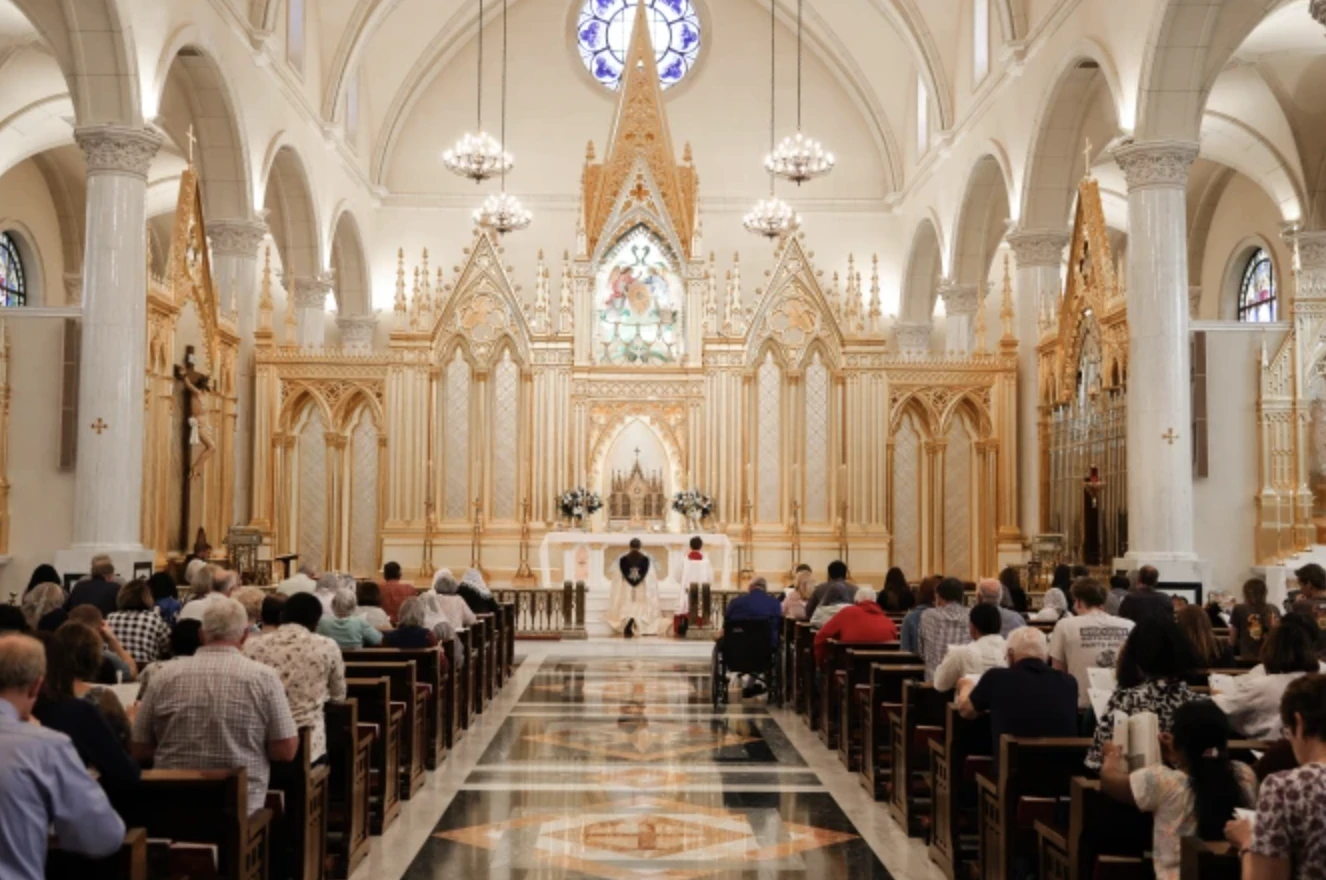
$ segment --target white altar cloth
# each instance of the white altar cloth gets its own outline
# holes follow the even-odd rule
[[[587,589],[591,591],[606,590],[610,584],[604,573],[606,564],[606,549],[610,547],[626,549],[633,538],[640,538],[643,550],[648,553],[652,548],[666,548],[668,561],[668,577],[659,582],[681,589],[682,585],[676,584],[674,579],[680,571],[693,533],[652,533],[565,531],[556,531],[545,534],[539,549],[539,563],[543,588],[552,588],[551,548],[558,545],[563,549],[563,578],[574,580],[576,550],[582,546],[588,547],[590,555]],[[707,553],[722,548],[722,562],[720,582],[712,586],[716,589],[731,589],[733,546],[726,535],[699,533]]]

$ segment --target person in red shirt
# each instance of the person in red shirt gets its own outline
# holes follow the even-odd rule
[[[401,581],[401,566],[395,562],[387,562],[384,566],[384,581],[380,584],[381,606],[394,625],[397,622],[400,608],[405,600],[419,596],[418,592],[412,584]]]
[[[830,618],[814,637],[814,658],[817,666],[822,664],[827,653],[829,640],[834,639],[842,643],[866,643],[898,641],[898,628],[876,601],[876,592],[872,589],[863,587],[857,591],[854,605],[843,609]]]

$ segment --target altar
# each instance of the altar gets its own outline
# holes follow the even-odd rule
[[[666,577],[659,577],[660,586],[681,589],[685,586],[675,583],[675,573],[679,572],[693,535],[688,533],[668,533],[594,532],[574,531],[551,531],[544,536],[539,548],[539,566],[542,586],[547,590],[553,587],[551,556],[553,546],[562,548],[564,579],[576,579],[567,574],[576,571],[576,552],[583,546],[589,551],[587,590],[591,593],[607,591],[609,584],[605,572],[608,548],[619,548],[625,553],[632,539],[639,538],[646,553],[656,548],[664,548],[667,552]],[[721,569],[715,564],[716,571],[721,571],[719,583],[712,585],[716,589],[731,589],[733,545],[725,534],[700,534],[705,544],[704,550],[714,560],[713,554],[718,547],[722,550]]]

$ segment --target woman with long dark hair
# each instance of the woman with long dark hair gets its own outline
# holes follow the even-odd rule
[[[1197,700],[1180,706],[1174,714],[1172,732],[1159,735],[1165,763],[1141,768],[1130,773],[1127,757],[1113,744],[1107,745],[1101,776],[1102,789],[1116,799],[1154,815],[1153,857],[1156,880],[1178,880],[1180,861],[1180,838],[1191,835],[1207,841],[1223,840],[1225,826],[1237,807],[1250,807],[1256,802],[1257,780],[1251,767],[1231,760],[1227,751],[1231,730],[1224,713],[1210,700]]]
[[[1026,613],[1029,608],[1027,594],[1021,584],[1020,574],[1016,568],[1009,566],[1000,571],[999,580],[1010,603],[1008,607],[1019,613]]]
[[[900,629],[900,650],[915,653],[920,653],[920,619],[924,611],[934,607],[936,590],[942,578],[938,576],[932,576],[922,580],[917,591],[917,603],[907,614]]]
[[[1252,578],[1245,582],[1242,589],[1244,601],[1234,607],[1230,619],[1230,640],[1241,658],[1258,658],[1268,633],[1280,623],[1281,613],[1267,601],[1267,584],[1260,578]]]
[[[895,612],[903,612],[908,611],[915,606],[916,600],[902,570],[896,566],[888,569],[879,603],[886,611]]]
[[[59,574],[53,566],[48,564],[39,564],[34,570],[25,589],[25,594],[37,586],[46,583],[50,583],[61,584],[61,579]]]

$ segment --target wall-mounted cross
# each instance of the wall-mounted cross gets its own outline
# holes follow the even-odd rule
[[[1162,435],[1162,439],[1166,440],[1171,447],[1173,445],[1175,440],[1179,438],[1179,435],[1175,433],[1172,427],[1168,429],[1167,433]]]
[[[91,429],[100,436],[100,435],[111,426],[104,422],[102,418],[98,417],[96,421],[90,425]]]
[[[188,164],[192,167],[194,159],[194,149],[197,139],[194,134],[193,124],[190,124],[186,136],[188,144]]]

